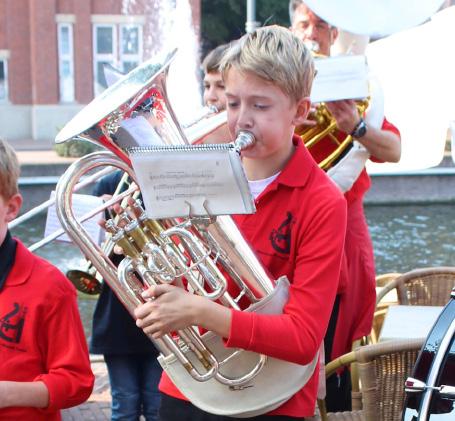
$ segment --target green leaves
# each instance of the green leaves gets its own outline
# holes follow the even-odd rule
[[[201,0],[201,33],[203,44],[204,55],[210,50],[218,45],[237,39],[245,33],[246,9],[246,0]],[[288,5],[288,0],[256,0],[256,19],[263,25],[280,24],[278,25],[289,26]]]

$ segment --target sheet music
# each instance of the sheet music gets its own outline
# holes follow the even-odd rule
[[[72,194],[72,200],[73,210],[76,218],[79,219],[90,211],[103,204],[103,200],[99,197],[95,196],[80,194]],[[82,225],[96,244],[100,245],[104,239],[105,232],[97,222],[103,217],[100,212],[93,217],[82,223]],[[55,206],[50,206],[48,210],[45,229],[45,237],[63,228],[62,227],[56,213],[56,209]],[[66,242],[72,242],[66,233],[56,239],[59,241]],[[51,198],[55,197],[55,191],[51,191]]]
[[[121,123],[115,135],[117,145],[124,149],[132,147],[138,147],[154,145],[161,145],[164,143],[153,127],[152,122],[148,120],[143,116],[138,115],[133,118],[124,119]],[[149,116],[151,120],[153,116]]]
[[[193,147],[195,150],[160,150],[135,152],[130,155],[136,175],[138,179],[147,212],[149,216],[156,219],[172,217],[185,217],[190,215],[219,215],[253,213],[255,209],[253,201],[238,153],[232,149],[212,150]]]
[[[345,99],[361,99],[365,98],[369,95],[368,82],[368,69],[365,56],[359,55],[347,55],[345,56],[340,56],[317,59],[315,59],[315,65],[317,74],[314,80],[311,95],[311,101],[315,103],[333,101]]]

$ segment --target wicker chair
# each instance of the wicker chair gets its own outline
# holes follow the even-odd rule
[[[390,272],[392,273],[387,273],[376,276],[376,286],[379,287],[383,287],[387,285],[390,282],[395,279],[402,274],[397,272]]]
[[[404,389],[404,382],[411,373],[418,354],[423,344],[423,339],[414,339],[412,340],[395,340],[361,347],[350,353],[346,354],[327,364],[326,369],[326,376],[330,375],[341,367],[356,362],[358,366],[361,387],[359,396],[353,396],[353,412],[326,413],[323,405],[318,402],[322,421],[340,421],[344,420],[355,421],[400,421],[405,396]]]
[[[455,267],[436,267],[430,268],[416,269],[399,276],[387,284],[380,292],[377,297],[377,305],[383,298],[390,290],[397,289],[398,303],[404,305],[437,306],[444,306],[447,302],[450,296],[450,292],[455,285]]]
[[[381,330],[385,315],[389,306],[397,303],[395,301],[391,302],[385,300],[377,303],[374,315],[372,330],[369,337],[369,341],[372,343],[377,343],[378,341],[379,334]],[[381,274],[376,277],[376,286],[383,288],[385,287],[398,277],[402,275],[401,273],[393,272],[391,273]],[[380,291],[377,295],[381,294],[382,298],[385,298]],[[386,291],[390,292],[391,290]]]
[[[379,309],[377,309],[374,313],[372,329],[369,338],[371,343],[374,344],[378,342],[379,341],[379,337],[384,322],[385,316],[388,310],[388,307]]]

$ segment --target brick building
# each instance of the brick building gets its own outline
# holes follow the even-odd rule
[[[0,135],[13,143],[19,139],[32,139],[36,141],[53,139],[58,130],[79,110],[105,87],[103,63],[110,63],[123,71],[128,71],[153,54],[153,48],[160,45],[160,35],[167,29],[169,13],[175,6],[176,0],[0,0]],[[194,28],[199,32],[200,16],[200,0],[189,0]]]

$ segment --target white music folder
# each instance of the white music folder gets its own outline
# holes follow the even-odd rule
[[[324,58],[319,58],[315,59],[315,66],[317,73],[313,83],[311,94],[311,99],[312,103],[327,102],[346,99],[365,99],[369,94],[368,69],[366,57],[362,55],[347,55]]]
[[[208,216],[255,213],[255,206],[239,155],[232,144],[218,144],[216,145],[192,145],[162,146],[139,148],[132,148],[129,152],[132,163],[142,194],[147,214],[154,219],[195,216]]]

